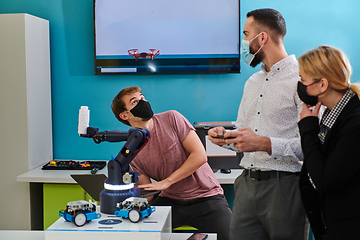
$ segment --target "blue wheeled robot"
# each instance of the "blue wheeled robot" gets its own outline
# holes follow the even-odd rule
[[[136,223],[140,221],[140,219],[148,217],[155,211],[155,207],[149,205],[147,199],[145,198],[129,197],[131,198],[128,198],[122,202],[117,204],[117,208],[120,209],[114,212],[115,216],[125,218],[130,220],[131,222]]]
[[[63,217],[66,221],[73,222],[76,226],[80,227],[84,225],[88,222],[92,220],[97,219],[101,217],[101,213],[96,213],[96,206],[94,203],[83,200],[78,200],[80,201],[73,201],[68,203],[65,211],[59,211],[59,216]]]

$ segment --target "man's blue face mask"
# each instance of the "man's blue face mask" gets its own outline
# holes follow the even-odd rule
[[[250,40],[246,40],[242,39],[240,53],[243,60],[246,63],[250,66],[257,53],[262,49],[263,45],[259,48],[259,49],[255,54],[251,54],[250,51],[250,42],[257,38],[261,33],[259,33],[259,34],[249,41]]]

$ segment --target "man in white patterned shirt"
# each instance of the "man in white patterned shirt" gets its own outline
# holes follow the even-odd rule
[[[301,169],[303,156],[297,124],[302,107],[302,103],[297,94],[297,83],[300,79],[297,60],[294,55],[288,55],[285,49],[283,40],[286,33],[285,21],[280,13],[272,9],[258,9],[248,13],[243,29],[244,37],[241,48],[241,54],[244,61],[253,67],[262,62],[263,64],[260,71],[251,76],[245,84],[243,96],[240,105],[236,122],[237,131],[226,132],[223,127],[212,128],[208,131],[209,139],[215,144],[245,153],[240,164],[245,170],[234,182],[235,197],[230,227],[230,236],[231,240],[240,239],[255,239],[259,240],[266,239],[307,239],[308,229],[298,187],[298,176]]]

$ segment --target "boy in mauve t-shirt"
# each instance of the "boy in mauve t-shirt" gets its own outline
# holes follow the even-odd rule
[[[202,232],[217,233],[217,239],[229,240],[229,227],[231,215],[231,211],[223,194],[223,190],[207,162],[207,156],[204,148],[193,127],[186,118],[176,111],[172,110],[154,115],[150,105],[145,99],[139,87],[129,87],[120,91],[113,101],[111,107],[117,119],[123,123],[135,128],[148,129],[150,133],[150,140],[136,156],[130,164],[134,171],[139,172],[139,187],[148,190],[160,190],[161,192],[151,205],[172,206],[172,222],[173,228],[185,225],[193,226]],[[152,178],[157,182],[151,182]]]

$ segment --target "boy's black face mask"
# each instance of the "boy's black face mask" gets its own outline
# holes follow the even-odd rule
[[[145,101],[141,99],[135,107],[130,110],[131,113],[136,117],[143,118],[141,119],[147,120],[151,119],[153,115],[153,112],[149,103],[150,102]]]
[[[318,102],[318,96],[314,96],[308,95],[308,93],[306,91],[307,87],[317,82],[315,82],[307,86],[302,83],[299,81],[298,83],[297,92],[299,96],[300,99],[307,105],[311,106],[315,106]]]

